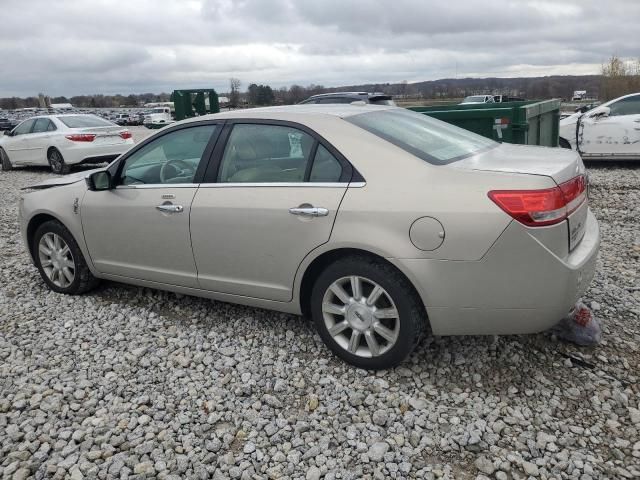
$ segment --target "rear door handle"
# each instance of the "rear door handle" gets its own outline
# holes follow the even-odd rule
[[[156,206],[156,209],[164,213],[181,213],[184,211],[184,207],[182,205],[166,204],[162,204],[164,205],[160,205]]]
[[[289,213],[294,214],[292,215],[311,217],[315,217],[328,216],[329,210],[325,208],[321,207],[295,207],[289,209]]]

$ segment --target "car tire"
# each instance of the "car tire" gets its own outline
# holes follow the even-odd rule
[[[62,175],[69,173],[70,169],[69,165],[66,164],[62,155],[56,148],[50,148],[47,154],[48,161],[53,173],[57,174]]]
[[[0,148],[0,169],[3,171],[8,171],[13,169],[13,165],[12,165],[8,156],[4,150],[4,149]]]
[[[311,315],[319,335],[334,354],[350,364],[362,369],[375,370],[393,368],[407,358],[426,333],[427,321],[424,307],[416,291],[404,275],[391,265],[380,260],[365,256],[356,255],[341,259],[328,266],[317,278],[311,292]]]
[[[77,243],[67,228],[56,220],[50,220],[39,226],[34,235],[32,243],[32,249],[35,263],[44,281],[50,289],[58,293],[76,295],[84,293],[96,287],[99,282],[92,274]]]

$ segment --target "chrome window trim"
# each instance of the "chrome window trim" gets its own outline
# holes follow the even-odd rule
[[[114,189],[156,189],[177,188],[197,188],[201,185],[197,183],[177,183],[173,184],[169,183],[159,183],[157,184],[141,184],[121,185],[117,185]]]
[[[227,183],[204,183],[200,184],[194,183],[179,183],[173,184],[169,183],[161,184],[143,184],[121,185],[116,186],[115,189],[156,189],[179,188],[231,188],[254,187],[303,187],[326,188],[342,188],[346,187],[353,188],[361,188],[366,186],[366,182],[273,182],[233,182]]]
[[[367,184],[364,182],[356,182],[352,183],[346,182],[245,182],[229,182],[227,183],[204,183],[200,185],[200,188],[234,188],[251,187],[256,188],[263,187],[281,187],[285,188],[298,187],[327,188],[363,187]]]

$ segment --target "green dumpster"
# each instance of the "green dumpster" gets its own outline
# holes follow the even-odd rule
[[[514,102],[424,107],[409,107],[409,109],[444,121],[500,142],[529,145],[537,145],[553,147],[558,147],[560,107],[560,100],[547,100],[543,101],[518,101]]]
[[[181,90],[175,90],[171,95],[170,100],[174,102],[175,110],[175,119],[179,121],[187,118],[220,112],[218,96],[214,89],[185,89]]]

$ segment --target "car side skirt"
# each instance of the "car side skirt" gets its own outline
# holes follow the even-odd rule
[[[218,301],[283,312],[297,315],[301,315],[300,305],[297,301],[287,302],[281,302],[261,299],[250,297],[217,292],[200,289],[179,286],[121,276],[94,272],[95,276],[102,279],[133,285],[167,291],[209,299]]]

